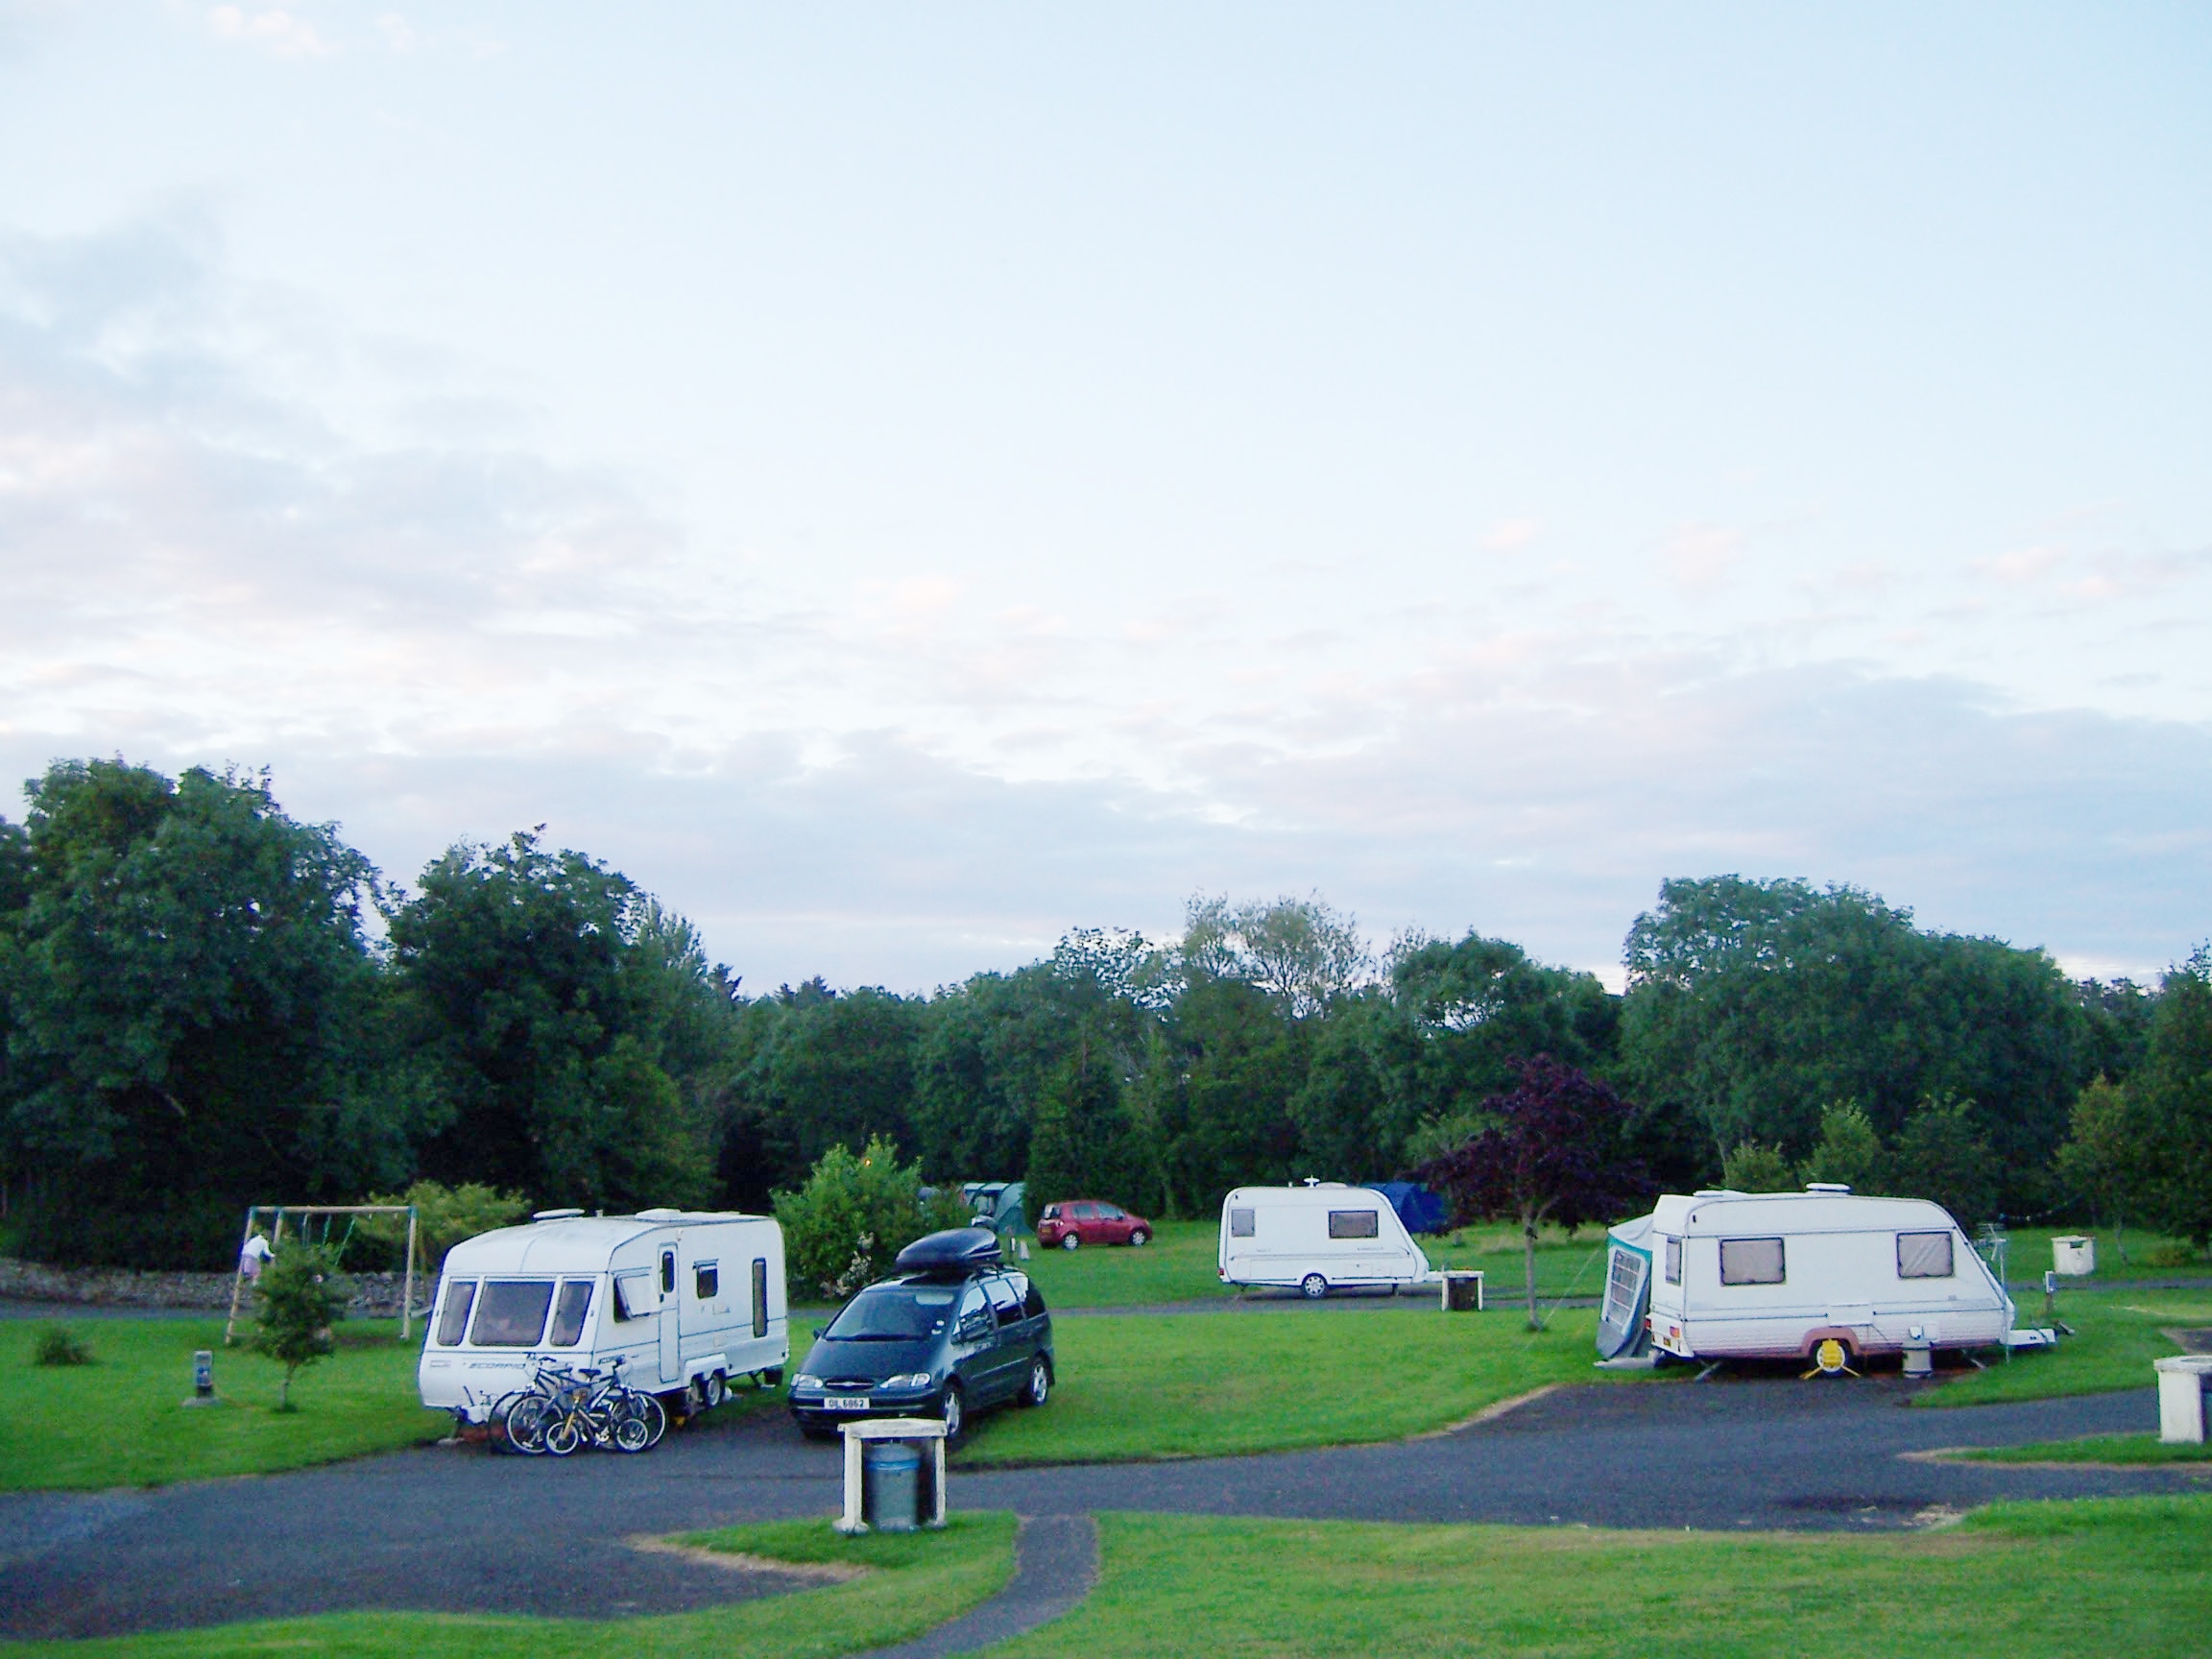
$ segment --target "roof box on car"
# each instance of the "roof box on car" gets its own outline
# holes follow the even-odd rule
[[[1002,1258],[998,1236],[985,1228],[970,1227],[945,1230],[926,1235],[903,1248],[895,1259],[897,1268],[909,1271],[942,1271],[1000,1264]]]

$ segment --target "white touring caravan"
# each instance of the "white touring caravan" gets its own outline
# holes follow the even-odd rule
[[[1223,1200],[1217,1258],[1219,1278],[1225,1283],[1252,1286],[1298,1286],[1308,1297],[1322,1297],[1334,1287],[1389,1287],[1434,1283],[1433,1272],[1386,1196],[1373,1189],[1310,1181],[1299,1186],[1238,1188]]]
[[[788,1357],[783,1242],[779,1223],[759,1215],[655,1209],[629,1215],[588,1216],[576,1210],[540,1212],[531,1223],[478,1235],[448,1251],[418,1370],[422,1405],[482,1423],[493,1402],[528,1383],[540,1360],[605,1370],[619,1361],[630,1386],[665,1395],[687,1391],[695,1405],[716,1405],[732,1378],[751,1373],[778,1382]]]
[[[1846,1363],[1925,1343],[1930,1349],[2020,1345],[2032,1334],[2012,1332],[2014,1306],[1946,1210],[1928,1200],[1853,1195],[1841,1186],[1816,1185],[1801,1192],[1747,1193],[1720,1190],[1661,1197],[1651,1214],[1612,1229],[1598,1343],[1605,1358],[1625,1357],[1652,1347],[1683,1359],[1812,1358],[1824,1341],[1838,1342]]]

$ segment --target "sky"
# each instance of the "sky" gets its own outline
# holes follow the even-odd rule
[[[402,886],[448,844],[531,828],[610,862],[686,914],[752,991],[810,975],[915,991],[1035,959],[1073,926],[1174,933],[1191,894],[1321,895],[1373,935],[1480,931],[1618,982],[1622,935],[1667,878],[1734,872],[1868,887],[1936,927],[2048,949],[2073,973],[2151,976],[2212,933],[2212,20],[2203,7],[864,6],[257,5],[0,0],[0,779],[31,779],[62,756],[261,769],[294,816],[334,823]]]

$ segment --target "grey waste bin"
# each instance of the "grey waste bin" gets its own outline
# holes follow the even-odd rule
[[[918,1527],[921,1454],[914,1445],[894,1441],[870,1442],[863,1453],[863,1475],[865,1518],[876,1529],[892,1532],[914,1530]]]

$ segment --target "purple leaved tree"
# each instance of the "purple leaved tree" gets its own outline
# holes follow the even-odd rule
[[[1534,1250],[1542,1224],[1551,1220],[1570,1227],[1615,1217],[1647,1196],[1652,1188],[1642,1166],[1627,1152],[1625,1132],[1631,1107],[1607,1084],[1547,1055],[1508,1062],[1518,1078],[1516,1088],[1481,1102],[1492,1123],[1459,1147],[1415,1168],[1409,1176],[1448,1194],[1457,1221],[1511,1217],[1523,1228],[1529,1328],[1539,1330]]]

